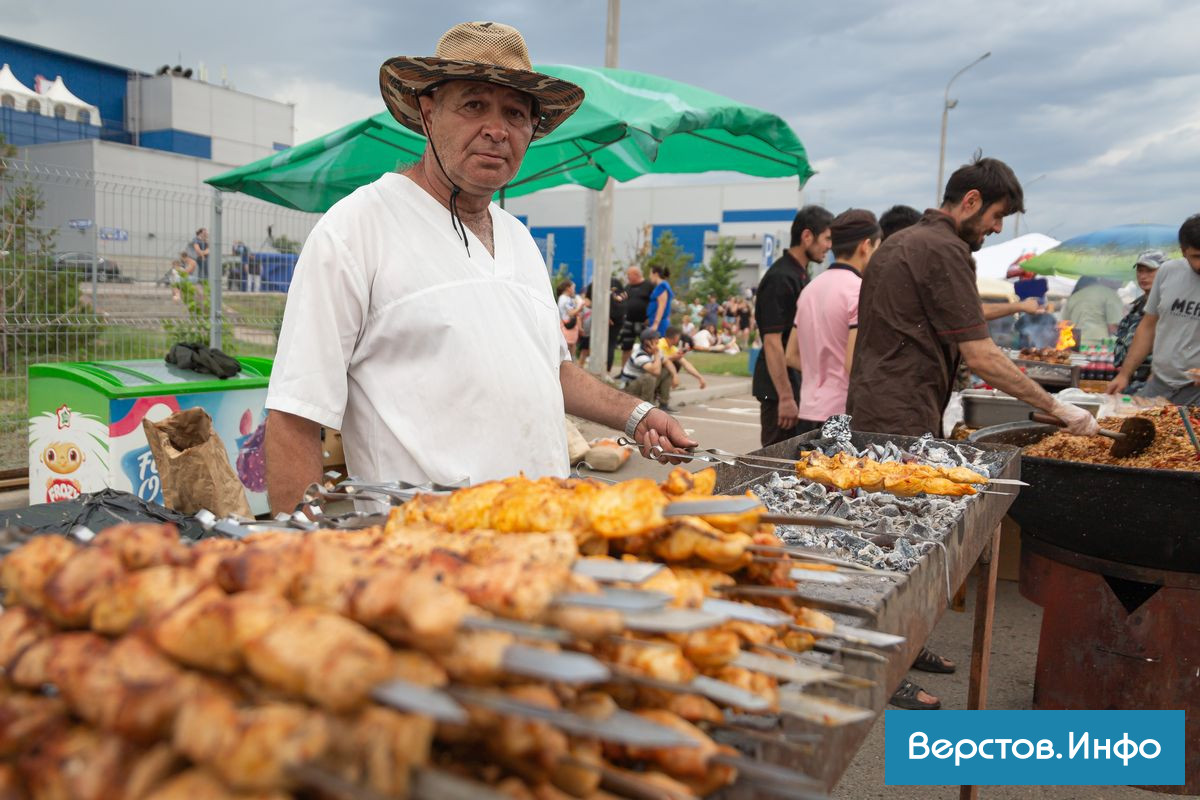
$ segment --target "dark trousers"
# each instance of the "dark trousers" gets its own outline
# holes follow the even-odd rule
[[[814,430],[818,430],[823,425],[823,421],[816,421],[800,419],[795,425],[789,428],[780,428],[778,424],[778,400],[760,400],[761,446],[765,447],[808,432]]]
[[[643,400],[663,405],[668,405],[671,391],[672,377],[670,372],[664,367],[657,376],[647,373],[630,382],[626,388],[627,392],[636,396]]]

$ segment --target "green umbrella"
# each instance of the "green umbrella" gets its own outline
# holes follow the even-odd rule
[[[813,174],[802,143],[787,123],[775,115],[686,84],[651,75],[618,69],[547,65],[536,69],[581,85],[587,96],[579,110],[553,133],[532,143],[518,174],[502,193],[510,197],[569,183],[600,190],[608,177],[623,182],[648,173],[692,173],[720,170],[765,177],[798,176],[801,186]],[[207,183],[225,190],[241,192],[303,211],[323,211],[354,190],[403,164],[416,161],[424,150],[425,138],[407,130],[385,111],[314,140],[209,179]]]
[[[1079,277],[1118,278],[1124,281],[1133,279],[1135,262],[1141,253],[1154,250],[1162,251],[1169,257],[1179,258],[1178,229],[1169,225],[1147,224],[1128,224],[1103,229],[1069,239],[1052,249],[1022,263],[1020,268],[1039,274]]]

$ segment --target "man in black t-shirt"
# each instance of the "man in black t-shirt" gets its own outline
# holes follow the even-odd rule
[[[756,296],[755,313],[762,349],[753,375],[752,392],[760,402],[761,442],[764,447],[792,437],[802,432],[797,430],[800,373],[786,366],[785,353],[787,342],[793,330],[798,298],[809,280],[808,266],[810,262],[822,262],[831,246],[830,225],[834,216],[821,206],[809,205],[799,210],[792,224],[789,248],[767,271],[760,282]]]
[[[622,364],[629,359],[634,346],[646,322],[651,293],[655,286],[646,280],[640,267],[632,266],[627,269],[626,299],[623,305],[624,320],[619,335],[619,344],[623,352]]]

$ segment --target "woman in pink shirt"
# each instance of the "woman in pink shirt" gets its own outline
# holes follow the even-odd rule
[[[803,373],[799,406],[799,432],[816,429],[829,417],[845,413],[849,379],[858,322],[858,300],[863,274],[881,239],[881,230],[873,212],[851,208],[834,219],[831,228],[835,262],[830,267],[810,282],[799,297],[794,324],[797,332],[788,341],[787,364]]]

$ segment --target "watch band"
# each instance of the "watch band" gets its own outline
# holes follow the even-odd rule
[[[640,423],[649,412],[655,408],[653,404],[644,400],[634,408],[626,422],[624,431],[627,438],[632,440],[635,439],[635,432]]]

